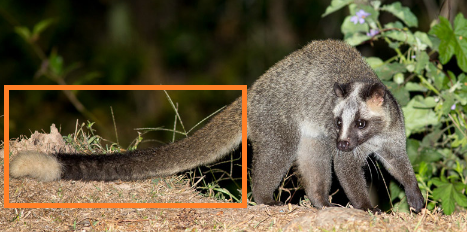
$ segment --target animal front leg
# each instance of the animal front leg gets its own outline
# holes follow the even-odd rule
[[[418,186],[418,183],[414,172],[405,150],[405,146],[399,146],[399,149],[393,147],[390,151],[386,149],[376,153],[376,157],[380,160],[389,173],[400,183],[404,186],[405,191],[407,199],[409,205],[414,211],[418,213],[425,206],[424,199]]]
[[[354,208],[365,210],[371,210],[374,212],[380,212],[379,209],[375,209],[371,204],[369,196],[368,189],[364,175],[363,167],[363,163],[360,159],[355,157],[353,153],[345,152],[339,152],[334,158],[334,169],[340,183],[343,188],[346,195],[350,201]]]

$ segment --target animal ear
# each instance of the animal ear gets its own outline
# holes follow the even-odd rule
[[[342,85],[336,82],[335,81],[333,89],[335,94],[336,94],[337,97],[344,98],[345,94],[346,96],[346,90],[345,92],[346,87],[343,83]]]
[[[374,83],[369,87],[367,97],[368,100],[366,100],[372,103],[372,104],[376,106],[380,106],[383,104],[386,91],[386,90],[385,86],[381,83]]]

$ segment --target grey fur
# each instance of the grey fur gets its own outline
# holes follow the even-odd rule
[[[253,197],[258,204],[280,204],[273,199],[273,193],[288,170],[296,162],[307,194],[316,207],[330,206],[328,199],[332,179],[333,163],[336,174],[348,197],[355,208],[364,209],[372,209],[362,168],[368,155],[374,152],[387,169],[405,188],[409,204],[417,212],[423,208],[424,201],[417,184],[413,170],[407,156],[403,117],[402,113],[396,101],[355,49],[339,40],[313,41],[301,49],[291,54],[273,66],[252,85],[248,92],[248,136],[254,149],[252,169],[253,180]],[[168,175],[215,161],[240,144],[241,132],[241,99],[239,98],[194,135],[177,142],[158,149],[151,149],[110,156],[79,156],[75,160],[72,155],[59,154],[58,159],[62,169],[62,178],[69,179],[102,180],[123,179],[128,180]],[[363,127],[358,129],[358,120],[364,120]],[[336,119],[342,119],[340,126],[336,125]]]

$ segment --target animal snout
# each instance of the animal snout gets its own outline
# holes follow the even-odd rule
[[[350,142],[347,140],[340,140],[342,141],[338,141],[337,146],[338,149],[342,151],[349,151],[350,149]]]

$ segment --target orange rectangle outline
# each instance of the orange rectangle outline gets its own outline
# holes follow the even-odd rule
[[[247,113],[247,85],[4,85],[4,177],[4,208],[246,208],[247,206]],[[9,90],[241,90],[242,92],[242,185],[242,203],[10,203],[9,200],[9,111]]]

